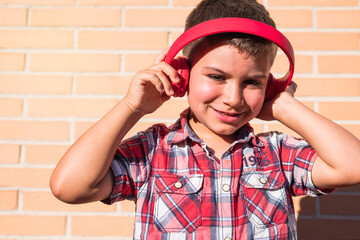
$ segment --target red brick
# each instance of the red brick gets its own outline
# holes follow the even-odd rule
[[[0,210],[14,210],[17,208],[18,204],[18,192],[16,191],[0,191],[0,200],[1,198]]]
[[[345,193],[349,194],[350,193],[355,194],[355,195],[360,193],[360,185],[356,185],[354,186],[346,187],[337,189],[336,192],[336,193],[340,194]]]
[[[50,212],[70,212],[68,211],[75,212],[108,212],[115,211],[116,205],[106,205],[100,202],[101,201],[91,203],[74,205],[75,204],[67,204],[57,199],[53,196],[51,192],[35,191],[37,192],[25,191],[23,193],[23,210],[28,211],[32,211],[43,212],[41,211]]]
[[[109,6],[113,5],[115,6],[128,5],[132,5],[139,6],[139,5],[143,6],[148,5],[148,6],[161,5],[166,5],[168,4],[168,0],[145,0],[147,1],[141,0],[79,0],[79,4],[81,5],[85,5],[104,6]]]
[[[167,47],[167,43],[168,39],[166,32],[139,32],[141,31],[133,32],[120,32],[98,31],[80,31],[79,34],[79,39],[78,44],[79,48],[84,49],[140,49],[144,50],[159,49],[163,49]]]
[[[52,76],[44,75],[8,75],[2,74],[0,77],[0,93],[5,94],[71,94],[72,90],[72,77],[68,76],[64,76],[50,75]]]
[[[326,73],[333,74],[344,73],[348,74],[350,73],[359,74],[360,72],[360,56],[344,55],[334,56],[336,55],[324,56],[323,55],[318,57],[318,67],[319,73]]]
[[[74,39],[73,32],[69,31],[62,31],[40,30],[0,30],[0,48],[61,48],[72,48],[74,45]]]
[[[23,8],[0,8],[0,26],[22,26],[26,25],[27,21],[27,9]]]
[[[359,228],[360,224],[360,220],[353,220],[341,219],[337,220],[325,219],[302,219],[300,218],[297,223],[298,227],[298,233],[299,239],[310,239],[308,240],[322,239],[333,240],[338,239],[345,240],[356,239],[360,239],[360,233]]]
[[[302,196],[298,196],[300,197],[293,197],[294,205],[298,216],[315,216],[316,214],[316,198],[312,197]]]
[[[339,10],[321,10],[317,11],[317,27],[322,28],[360,28],[360,10],[358,9],[343,9]]]
[[[44,5],[61,6],[66,6],[73,5],[75,4],[75,0],[60,0],[62,1],[56,0],[0,0],[0,4],[7,4],[7,5],[11,4],[18,5],[18,4],[23,5]]]
[[[285,34],[291,43],[293,47],[296,51],[305,50],[311,50],[322,51],[320,50],[329,51],[342,51],[355,50],[353,51],[359,50],[359,44],[360,34],[351,32],[317,32],[286,32]],[[345,43],[347,44],[340,44]]]
[[[31,164],[54,164],[58,163],[61,158],[70,146],[56,145],[26,145],[25,148],[26,155],[25,156],[25,162]]]
[[[130,216],[125,217],[105,216],[73,216],[72,218],[71,225],[72,235],[77,236],[116,236],[131,237],[133,233],[134,217]]]
[[[336,102],[320,102],[319,105],[319,113],[333,120],[360,120],[360,112],[355,110],[360,108],[360,102],[342,102],[338,101]]]
[[[120,211],[123,212],[127,212],[134,213],[135,211],[136,204],[132,201],[121,201],[120,204]]]
[[[76,94],[124,94],[126,93],[131,82],[132,76],[78,76],[75,81],[76,84],[75,89]]]
[[[25,65],[25,54],[21,53],[1,52],[0,53],[0,70],[5,71],[20,71],[24,69]]]
[[[172,3],[173,6],[188,6],[195,7],[199,2],[200,4],[200,0],[173,0]]]
[[[141,9],[140,8],[136,9],[125,9],[125,26],[128,27],[183,27],[185,24],[185,20],[187,16],[190,12],[190,9],[175,9],[167,8],[151,9],[145,8]],[[146,21],[143,20],[146,19]]]
[[[0,187],[35,187],[40,188],[49,187],[49,182],[50,176],[52,172],[52,169],[32,168],[0,168]]]
[[[8,121],[2,120],[4,121],[0,121],[0,139],[17,140],[55,140],[59,141],[64,140],[69,140],[69,123],[63,122],[56,122],[34,121]]]
[[[274,21],[275,21],[277,28],[307,28],[312,26],[312,11],[307,9],[284,9],[286,10],[280,9],[269,9],[270,14]]]
[[[34,235],[47,236],[65,234],[65,217],[61,216],[48,216],[26,215],[0,215],[0,235],[12,235],[29,236]]]
[[[162,106],[153,113],[145,116],[145,118],[149,118],[172,119],[177,119],[180,115],[181,112],[187,108],[188,108],[188,103],[186,99],[171,99],[163,104]]]
[[[113,27],[120,26],[121,22],[121,11],[118,9],[112,9],[90,8],[56,8],[52,9],[44,8],[35,8],[31,10],[31,18],[30,22],[31,26],[38,26],[61,27],[67,27],[71,26],[82,27]]]
[[[349,216],[360,215],[360,206],[359,204],[360,200],[360,196],[346,195],[334,195],[336,194],[328,196],[322,197],[320,199],[320,206],[321,214],[334,215],[343,215]]]
[[[334,7],[349,6],[358,6],[358,1],[356,0],[329,0],[325,1],[319,0],[304,0],[300,1],[286,0],[267,0],[267,6],[271,7],[274,6],[279,6],[283,7],[284,6],[299,7],[303,6],[314,7],[326,7],[330,6]]]
[[[0,144],[0,163],[7,164],[15,164],[19,163],[20,159],[20,145],[14,144]]]
[[[148,68],[152,65],[154,60],[157,55],[158,54],[125,54],[124,57],[124,68],[125,72],[137,72],[140,70]]]
[[[30,62],[29,66],[31,71],[55,71],[78,72],[112,72],[120,70],[120,56],[116,54],[104,54],[82,53],[31,53],[30,56]]]
[[[79,117],[100,117],[110,110],[118,101],[117,99],[98,99],[92,98],[90,99],[30,99],[28,105],[28,116],[43,117]]]
[[[20,116],[22,115],[23,107],[23,100],[19,99],[1,99],[0,97],[0,110],[1,108],[0,115],[2,117],[15,117]]]
[[[313,58],[312,56],[302,55],[295,55],[295,72],[298,73],[312,73],[313,71]],[[270,71],[274,74],[280,74],[282,77],[288,71],[289,67],[289,62],[286,56],[284,55],[280,55],[279,53],[275,59],[275,61]]]
[[[295,80],[298,86],[295,94],[298,96],[360,96],[360,88],[357,86],[360,86],[360,78],[296,78]]]
[[[134,127],[130,129],[130,130],[126,135],[124,138],[125,139],[132,136],[137,133],[137,132],[146,130],[146,129],[154,124],[159,123],[157,122],[147,122],[149,121],[144,122],[140,121],[141,122],[136,123]],[[75,125],[75,139],[79,138],[80,136],[94,124],[94,122],[77,122]],[[167,122],[164,124],[170,125],[168,124],[173,123],[173,121],[169,121],[171,122]]]

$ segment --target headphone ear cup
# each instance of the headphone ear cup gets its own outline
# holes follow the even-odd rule
[[[266,89],[265,98],[265,102],[272,99],[275,91],[275,88],[273,86],[274,80],[275,82],[274,76],[270,73],[268,77],[268,79]]]
[[[171,82],[174,91],[176,96],[179,97],[183,97],[186,93],[188,86],[190,71],[189,63],[187,58],[185,57],[179,57],[177,58],[172,60],[171,64],[170,65],[176,70],[178,74],[180,79],[180,83],[175,83]]]
[[[285,90],[287,86],[288,85],[286,81],[282,81],[275,79],[273,75],[270,73],[269,75],[266,89],[265,100],[266,101],[272,100],[274,98],[281,92]]]

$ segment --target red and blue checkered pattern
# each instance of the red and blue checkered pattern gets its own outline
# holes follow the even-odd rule
[[[169,128],[162,124],[158,124],[121,143],[117,151],[111,166],[115,177],[115,186],[110,198],[103,201],[108,204],[125,199],[136,201],[136,205],[134,239],[199,239],[214,240],[227,238],[232,239],[296,239],[296,225],[291,195],[308,195],[315,196],[323,193],[314,186],[311,180],[311,169],[317,154],[305,141],[275,132],[255,136],[250,125],[246,125],[238,131],[238,138],[219,159],[214,156],[210,148],[196,136],[187,123],[188,109],[175,124]]]

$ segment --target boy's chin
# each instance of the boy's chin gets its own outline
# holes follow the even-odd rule
[[[241,127],[225,128],[210,129],[213,133],[222,138],[229,139],[231,139],[236,136],[237,131],[243,126],[239,126]]]

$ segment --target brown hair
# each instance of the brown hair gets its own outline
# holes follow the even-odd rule
[[[233,17],[246,18],[256,20],[264,23],[276,28],[275,22],[271,18],[268,12],[263,5],[254,0],[202,0],[197,6],[189,15],[186,21],[185,30],[205,21],[218,18]],[[245,51],[255,57],[260,55],[265,52],[272,54],[270,65],[273,63],[276,53],[277,46],[270,41],[260,37],[243,33],[222,33],[224,34],[211,35],[194,41],[183,48],[183,54],[190,58],[193,53],[193,51],[198,44],[203,41],[211,41],[215,40],[225,45],[230,45],[235,47],[242,51]]]

